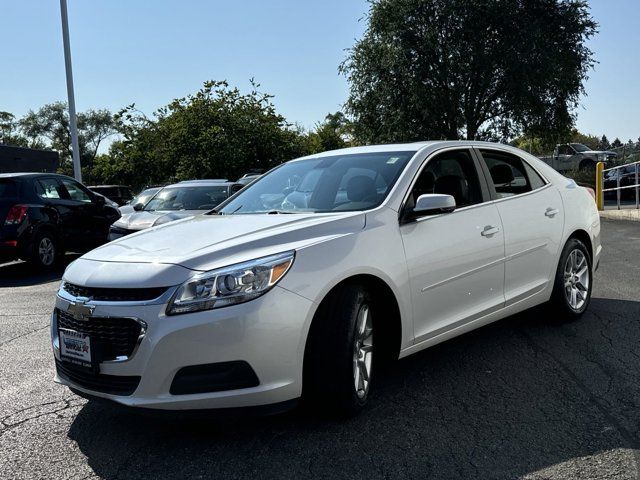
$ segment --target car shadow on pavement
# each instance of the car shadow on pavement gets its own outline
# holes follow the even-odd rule
[[[50,270],[44,271],[38,267],[27,262],[19,261],[4,264],[0,264],[0,288],[7,287],[19,287],[37,285],[50,282],[61,279],[65,269],[72,261],[79,257],[79,255],[73,254],[67,254]]]
[[[613,467],[634,469],[632,450],[640,446],[640,356],[637,352],[640,341],[640,302],[594,298],[587,314],[578,322],[564,322],[539,309],[519,314],[407,358],[378,372],[377,387],[369,408],[356,418],[341,421],[319,418],[298,410],[277,416],[229,421],[147,417],[105,404],[89,402],[79,412],[68,432],[99,477],[114,480],[120,478],[309,478],[553,478],[608,477]]]

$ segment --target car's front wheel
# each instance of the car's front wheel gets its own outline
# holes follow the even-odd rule
[[[373,376],[374,334],[374,314],[373,303],[369,293],[359,285],[343,285],[333,292],[321,305],[311,326],[305,359],[303,394],[305,402],[318,409],[341,415],[352,415],[360,411],[366,404],[370,394]]]
[[[592,288],[592,263],[590,254],[584,243],[573,237],[566,244],[561,255],[556,274],[553,293],[550,302],[550,306],[565,319],[577,319],[582,315],[590,303]]]

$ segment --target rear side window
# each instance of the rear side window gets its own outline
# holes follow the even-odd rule
[[[519,157],[501,152],[481,150],[481,154],[488,169],[498,198],[504,198],[528,192],[533,189],[526,172],[524,163]]]
[[[16,181],[5,179],[0,179],[0,198],[13,198],[18,196],[18,190]]]
[[[542,187],[547,184],[542,177],[526,162],[523,162],[527,176],[528,176],[532,189],[532,191]]]
[[[47,199],[58,199],[65,198],[64,191],[62,186],[56,179],[50,178],[46,178],[35,181],[37,194],[40,198]]]

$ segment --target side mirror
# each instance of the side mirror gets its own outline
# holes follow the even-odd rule
[[[96,204],[101,207],[105,205],[106,201],[105,202],[105,197],[97,195],[95,195],[94,198]]]
[[[456,208],[456,202],[454,196],[443,194],[423,194],[418,197],[415,207],[406,213],[403,220],[406,222],[425,216],[449,213],[453,212]]]
[[[136,211],[140,211],[144,209],[144,204],[142,203],[135,203],[137,204],[133,205],[133,209]]]

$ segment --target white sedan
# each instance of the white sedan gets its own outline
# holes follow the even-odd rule
[[[297,159],[279,166],[226,201],[214,211],[133,234],[89,252],[67,267],[52,316],[51,331],[56,368],[56,381],[89,398],[100,397],[130,406],[158,409],[200,409],[242,407],[288,408],[299,399],[343,413],[357,413],[368,401],[379,361],[402,357],[547,301],[557,319],[579,318],[589,305],[593,274],[601,254],[599,215],[589,193],[533,156],[512,147],[493,143],[436,141],[431,142],[350,148]]]

